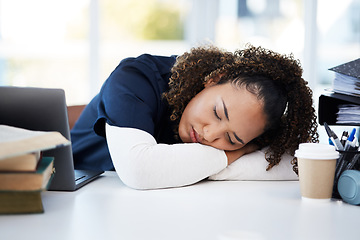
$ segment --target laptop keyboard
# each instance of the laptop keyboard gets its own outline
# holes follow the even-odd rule
[[[75,171],[75,181],[77,181],[81,179],[86,177],[88,175],[84,175],[84,173],[79,171]]]

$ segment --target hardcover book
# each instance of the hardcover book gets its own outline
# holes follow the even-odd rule
[[[41,191],[12,191],[8,192],[4,191],[0,191],[0,214],[16,214],[39,213],[43,213],[44,211],[41,196]]]
[[[47,150],[52,149],[63,146],[69,145],[70,141],[68,140],[58,132],[35,131],[6,125],[0,125],[0,161],[6,159],[30,153],[34,153]]]
[[[53,164],[55,159],[52,157],[43,157],[39,164],[38,169],[34,172],[4,172],[0,173],[0,191],[31,191],[46,190],[49,182],[54,172]]]

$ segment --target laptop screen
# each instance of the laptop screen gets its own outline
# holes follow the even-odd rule
[[[70,132],[68,123],[67,110],[64,90],[60,89],[37,88],[21,87],[0,87],[0,124],[8,125],[32,130],[49,131],[58,131],[70,141]],[[51,156],[55,157],[55,175],[48,190],[76,190],[73,161],[71,146],[69,146],[43,152],[44,156]]]

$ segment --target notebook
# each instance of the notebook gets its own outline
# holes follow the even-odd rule
[[[21,87],[16,87],[2,86],[0,89],[0,124],[8,125],[32,130],[49,131],[58,131],[65,137],[70,140],[70,132],[67,114],[67,108],[64,90],[60,89]],[[43,152],[43,156],[51,156],[55,157],[54,165],[56,172],[48,190],[67,191],[73,191],[78,189],[96,178],[104,172],[102,171],[74,170],[74,165],[71,145],[68,146]]]

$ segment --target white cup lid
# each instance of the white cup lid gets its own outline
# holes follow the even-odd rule
[[[295,151],[295,157],[301,158],[314,159],[322,160],[329,159],[335,159],[339,158],[339,152],[337,152],[334,146],[330,145],[315,143],[302,143],[301,145],[300,143],[298,150]]]

